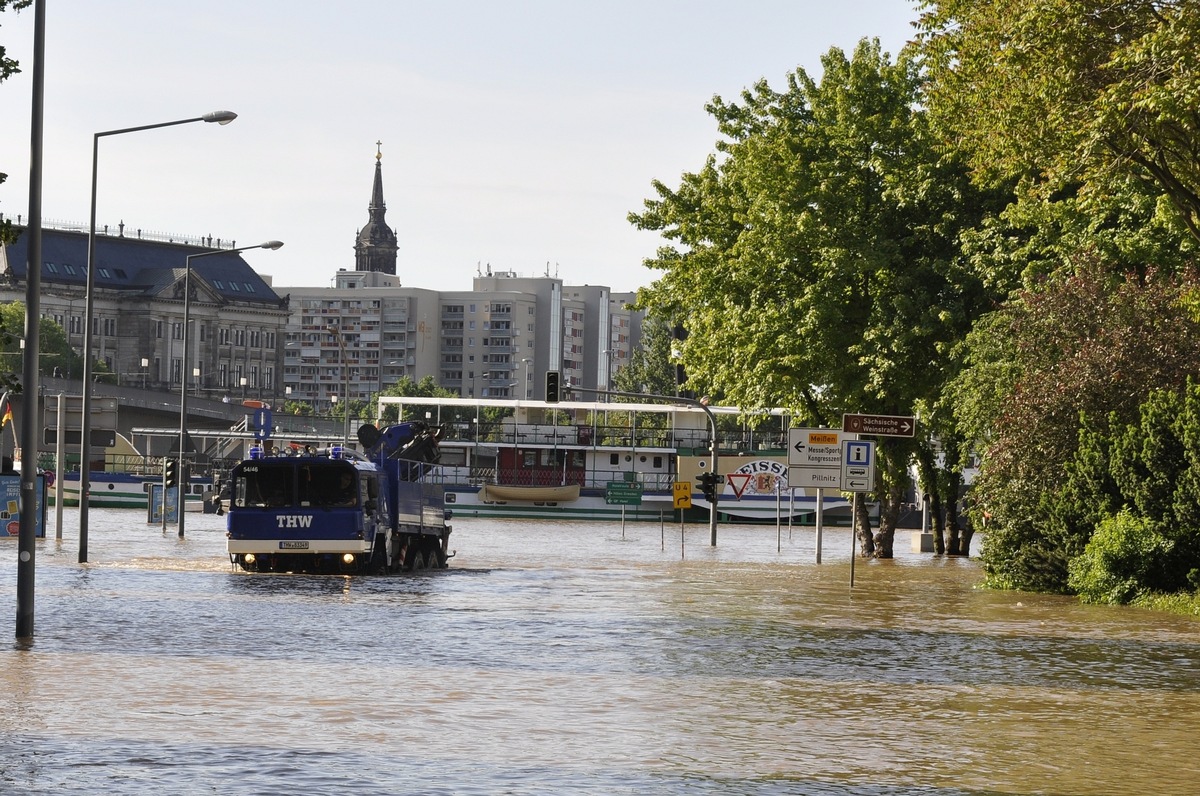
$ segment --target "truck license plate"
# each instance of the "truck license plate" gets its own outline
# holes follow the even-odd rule
[[[309,542],[305,540],[306,541],[281,541],[279,544],[280,549],[309,549]]]

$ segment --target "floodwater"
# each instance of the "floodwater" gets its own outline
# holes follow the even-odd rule
[[[223,518],[189,514],[186,540],[145,523],[137,510],[91,510],[88,565],[77,564],[76,510],[68,510],[64,539],[38,541],[34,642],[11,642],[0,655],[0,794],[813,794],[839,796],[1022,794],[1195,794],[1200,788],[1200,621],[1127,609],[1085,606],[1066,598],[981,590],[977,563],[912,553],[902,533],[893,562],[858,562],[851,590],[848,531],[825,530],[822,565],[815,565],[812,530],[721,525],[717,548],[709,547],[708,526],[688,526],[682,549],[679,526],[458,520],[451,543],[459,551],[448,570],[382,578],[255,575],[233,572],[224,553]],[[16,542],[0,580],[15,607]]]

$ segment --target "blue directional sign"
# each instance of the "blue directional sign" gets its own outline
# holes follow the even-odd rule
[[[254,414],[255,432],[255,439],[259,440],[270,439],[273,429],[271,408],[264,407],[256,410]]]

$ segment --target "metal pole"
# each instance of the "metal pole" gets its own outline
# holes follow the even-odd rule
[[[57,426],[56,443],[56,472],[55,489],[56,511],[56,540],[61,541],[63,537],[63,504],[65,472],[65,397],[63,393],[59,393],[57,397],[57,405],[56,422]]]
[[[817,506],[816,517],[815,540],[815,563],[820,565],[822,550],[823,516],[823,488],[817,488]]]
[[[78,563],[86,563],[88,556],[88,519],[90,480],[90,459],[92,356],[92,322],[94,311],[94,280],[98,147],[101,134],[97,132],[93,141],[89,233],[87,248],[87,267],[85,295],[83,342],[83,373],[82,378],[79,499],[79,538]]]
[[[852,500],[851,546],[850,551],[850,588],[854,588],[855,570],[856,548],[858,502],[856,493]]]
[[[93,143],[92,168],[85,303],[83,354],[83,378],[82,391],[80,501],[79,514],[80,532],[79,563],[87,563],[88,510],[88,494],[90,490],[92,358],[92,326],[94,314],[94,282],[96,219],[98,144],[101,137],[116,135],[196,122],[215,122],[223,126],[236,119],[236,114],[229,111],[214,111],[198,117],[95,133]]]
[[[41,225],[43,142],[45,2],[37,0],[35,7],[33,84],[31,118],[31,156],[29,190],[29,224],[26,231],[30,236],[27,251],[25,336],[27,348],[23,368],[24,399],[21,426],[22,465],[20,479],[20,511],[18,545],[16,638],[32,639],[34,632],[35,575],[37,502],[36,487],[37,465],[37,404],[39,391],[40,309],[42,246]]]
[[[190,336],[189,332],[190,302],[191,260],[195,255],[188,255],[185,259],[184,292],[183,338],[182,366],[181,370],[180,419],[178,446],[178,457],[179,465],[177,470],[179,479],[177,519],[178,537],[185,538],[185,486],[187,482],[187,470],[185,466],[185,456],[186,424],[188,413],[188,405],[187,376],[190,370]]]

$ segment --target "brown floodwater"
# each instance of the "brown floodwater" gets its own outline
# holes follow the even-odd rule
[[[128,510],[91,510],[88,565],[78,565],[73,510],[62,539],[38,541],[34,641],[5,647],[0,672],[0,793],[781,794],[888,796],[903,794],[1194,794],[1200,789],[1200,620],[1119,608],[1085,606],[1069,598],[983,590],[977,562],[912,553],[902,533],[892,562],[858,562],[851,590],[848,531],[825,529],[822,564],[815,565],[812,530],[722,525],[714,549],[705,526],[688,526],[682,549],[679,525],[458,520],[450,543],[458,552],[447,571],[381,578],[256,575],[233,572],[224,553],[223,518],[190,515],[184,541]],[[15,539],[2,582],[15,606]]]

